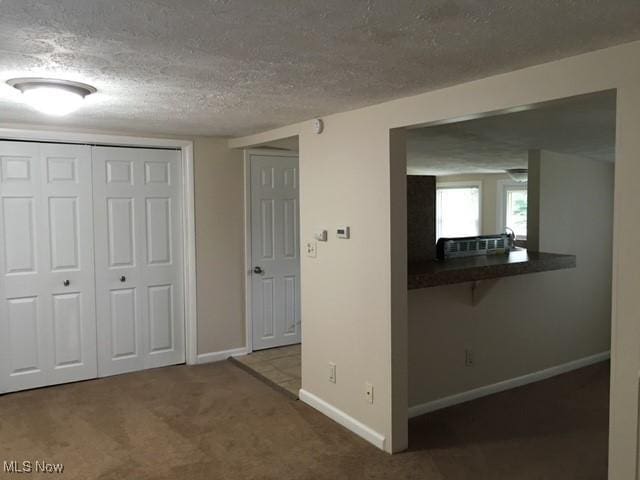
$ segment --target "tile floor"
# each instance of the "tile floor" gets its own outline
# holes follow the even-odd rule
[[[299,390],[301,387],[301,344],[256,351],[244,356],[234,358],[233,360],[243,368],[251,373],[255,376],[287,392],[297,399]]]

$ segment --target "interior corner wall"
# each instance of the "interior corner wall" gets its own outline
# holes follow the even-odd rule
[[[203,355],[245,347],[244,292],[244,186],[242,150],[229,150],[227,139],[210,137],[195,137],[194,143],[195,210],[198,336],[197,343],[197,353]]]
[[[487,293],[476,306],[471,303],[471,284],[454,285],[409,291],[409,399],[412,407],[605,352],[610,350],[613,207],[614,171],[613,164],[541,151],[540,186],[540,244],[543,251],[577,255],[577,268],[503,278],[488,284]],[[465,349],[473,349],[475,360],[474,367],[465,367]]]

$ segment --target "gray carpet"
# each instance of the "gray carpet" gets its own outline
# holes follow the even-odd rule
[[[45,478],[102,479],[208,479],[421,479],[510,479],[606,479],[609,365],[604,363],[532,385],[417,418],[410,422],[410,451],[395,456],[384,454],[299,401],[293,401],[229,362],[192,367],[180,366],[13,394],[0,397],[0,461],[41,459],[65,465],[64,475],[50,475]],[[1,474],[2,478],[22,478],[26,476]]]

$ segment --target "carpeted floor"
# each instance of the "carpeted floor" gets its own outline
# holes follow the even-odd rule
[[[159,480],[222,479],[408,479],[425,480],[448,479],[491,480],[510,479],[606,479],[608,403],[608,363],[603,363],[543,382],[417,418],[410,422],[410,451],[390,457],[308,407],[283,395],[229,362],[215,364],[192,367],[180,366],[8,395],[0,397],[0,469],[3,461],[40,459],[65,465],[64,475],[50,475],[46,478]],[[0,478],[17,478],[25,475],[2,474]]]

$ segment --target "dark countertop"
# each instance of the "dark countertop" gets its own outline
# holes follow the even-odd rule
[[[539,272],[576,268],[576,255],[557,254],[540,252],[529,252],[524,249],[517,249],[507,254],[456,258],[443,261],[436,261],[409,263],[408,270],[408,286],[410,290],[450,284],[462,283]]]

